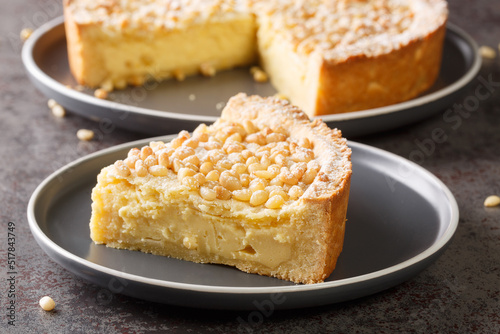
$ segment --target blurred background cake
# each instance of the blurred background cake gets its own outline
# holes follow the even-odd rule
[[[192,74],[215,75],[217,71],[258,64],[265,70],[275,88],[311,116],[347,112],[384,106],[411,99],[431,87],[439,73],[448,7],[444,0],[339,0],[335,1],[303,0],[244,1],[240,0],[152,0],[146,1],[64,0],[66,34],[71,71],[79,83],[91,87],[100,87],[108,90],[124,88],[128,85],[141,85],[147,80],[182,79]]]

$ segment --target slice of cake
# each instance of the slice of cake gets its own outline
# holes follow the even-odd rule
[[[211,76],[218,70],[251,64],[259,60],[276,89],[305,111],[311,117],[324,114],[341,113],[384,106],[411,99],[431,87],[439,74],[447,14],[446,0],[219,0],[152,0],[144,1],[64,0],[64,10],[70,69],[79,83],[93,87],[122,88],[128,84],[139,85],[149,78],[160,80],[173,77],[180,79],[195,72]]]
[[[91,238],[95,243],[117,248],[135,250],[202,263],[226,264],[247,272],[275,277],[299,283],[319,283],[330,275],[342,250],[351,175],[351,152],[339,130],[329,128],[319,120],[312,121],[299,109],[283,100],[239,94],[230,99],[219,120],[209,126],[201,125],[191,134],[183,130],[170,142],[152,142],[147,146],[131,149],[127,156],[102,170],[92,194]]]

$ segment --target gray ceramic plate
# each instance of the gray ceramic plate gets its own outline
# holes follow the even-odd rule
[[[22,58],[28,74],[33,84],[48,97],[53,98],[69,110],[89,118],[131,130],[154,135],[163,135],[177,132],[182,129],[193,130],[200,122],[211,123],[220,115],[220,109],[228,98],[239,92],[266,96],[275,94],[275,89],[269,84],[254,83],[247,69],[232,70],[219,73],[214,78],[192,77],[183,82],[167,81],[160,84],[155,82],[139,87],[113,92],[108,100],[101,100],[93,97],[93,90],[77,91],[66,86],[75,87],[76,83],[69,70],[67,55],[63,18],[58,18],[39,28],[24,45]],[[330,126],[340,128],[345,136],[349,138],[387,130],[420,121],[450,106],[460,95],[479,70],[481,62],[475,42],[463,31],[449,23],[445,40],[442,67],[439,77],[433,87],[419,97],[409,101],[385,107],[337,115],[328,115],[321,118]]]
[[[446,186],[430,173],[412,162],[387,152],[354,142],[349,143],[352,149],[353,172],[345,244],[336,269],[324,283],[309,285],[298,285],[273,278],[244,273],[234,268],[220,265],[199,264],[132,251],[111,249],[101,245],[94,245],[89,237],[90,195],[100,169],[118,159],[122,159],[130,148],[143,146],[149,140],[143,140],[103,150],[80,159],[55,172],[39,185],[31,197],[27,212],[30,228],[37,242],[48,255],[64,267],[82,277],[111,291],[151,301],[186,306],[219,309],[252,309],[260,305],[272,303],[275,309],[285,309],[316,306],[349,300],[375,293],[398,284],[412,277],[429,265],[440,255],[456,230],[459,215],[456,201]]]

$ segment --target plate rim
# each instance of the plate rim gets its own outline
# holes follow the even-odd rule
[[[136,283],[181,291],[189,291],[206,293],[227,294],[233,295],[238,294],[253,295],[273,293],[282,293],[307,292],[355,285],[395,274],[427,260],[444,250],[454,235],[458,226],[459,218],[459,209],[455,197],[445,184],[429,171],[417,164],[393,153],[364,144],[348,140],[348,146],[369,151],[388,159],[411,166],[424,175],[426,179],[436,184],[443,192],[449,204],[450,220],[443,231],[442,235],[423,251],[406,260],[391,266],[365,274],[347,278],[315,284],[280,286],[252,287],[219,286],[168,281],[127,273],[98,264],[80,257],[61,247],[42,231],[36,219],[36,208],[40,194],[56,179],[62,174],[86,162],[112,153],[155,140],[167,140],[176,135],[169,135],[142,139],[110,147],[84,156],[54,171],[39,184],[31,195],[27,208],[27,216],[30,229],[36,240],[47,255],[51,256],[43,246],[47,247],[63,258],[71,261],[100,273],[125,279]]]
[[[107,100],[99,99],[67,87],[63,84],[53,79],[36,64],[33,53],[36,44],[47,32],[64,24],[64,16],[60,16],[44,24],[34,31],[30,37],[24,44],[22,50],[22,60],[27,71],[39,81],[59,94],[70,97],[79,103],[90,103],[101,108],[107,108],[123,112],[132,112],[138,116],[145,115],[162,119],[171,119],[181,121],[208,122],[214,122],[219,116],[195,115],[140,107]],[[453,93],[458,91],[472,81],[479,71],[483,60],[479,55],[478,45],[470,35],[453,23],[446,22],[446,30],[456,34],[465,41],[470,48],[474,57],[470,68],[457,80],[451,84],[432,93],[392,105],[346,113],[316,116],[312,118],[319,118],[328,123],[350,121],[360,119],[367,119],[412,109],[441,99]]]

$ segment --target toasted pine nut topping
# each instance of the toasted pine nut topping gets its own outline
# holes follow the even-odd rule
[[[490,59],[494,59],[496,57],[496,53],[495,49],[489,46],[481,46],[479,49],[479,51],[480,55],[484,58]]]
[[[500,204],[500,196],[494,195],[490,195],[492,196],[489,196],[485,199],[484,204],[485,207],[492,207],[499,206]]]
[[[267,82],[269,78],[268,77],[267,73],[257,66],[254,66],[250,68],[250,73],[252,74],[253,78],[256,82],[262,83],[263,82]]]
[[[315,157],[313,142],[307,139],[296,140],[280,125],[266,127],[246,119],[240,124],[219,120],[210,126],[200,125],[191,135],[183,130],[169,143],[155,141],[144,147],[131,149],[126,159],[118,161],[115,165],[116,174],[122,177],[176,177],[181,186],[190,191],[198,192],[202,199],[207,201],[222,200],[234,200],[248,203],[254,207],[262,206],[269,209],[278,209],[290,202],[299,199],[319,174],[320,166]]]
[[[55,308],[56,304],[54,300],[50,297],[49,296],[45,296],[41,298],[39,302],[40,307],[45,311],[51,311]]]
[[[102,99],[106,99],[108,96],[108,91],[102,88],[99,88],[94,91],[94,96],[97,98]]]
[[[61,106],[58,102],[53,99],[49,99],[47,102],[47,104],[52,113],[55,117],[61,118],[65,117],[66,113],[66,111],[63,106]]]
[[[209,63],[204,63],[200,65],[200,73],[204,76],[212,77],[213,76],[216,74],[216,69],[213,64]]]
[[[20,33],[20,37],[23,42],[25,41],[32,35],[33,31],[31,28],[23,28]]]
[[[94,131],[87,129],[81,129],[77,131],[77,138],[83,141],[89,141],[93,139],[94,137]]]

